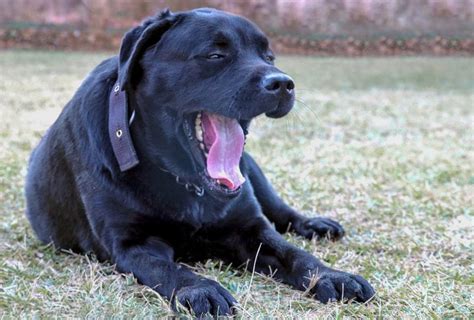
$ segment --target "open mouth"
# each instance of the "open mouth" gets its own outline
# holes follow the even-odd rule
[[[200,112],[195,115],[194,122],[194,133],[195,137],[201,157],[204,161],[206,177],[213,186],[228,192],[236,192],[245,181],[239,166],[243,152],[245,140],[244,130],[238,120],[226,117],[221,115],[205,112]]]

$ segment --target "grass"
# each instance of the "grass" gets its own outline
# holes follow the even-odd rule
[[[239,313],[244,318],[340,319],[345,317],[370,318],[473,318],[474,308],[474,167],[473,129],[474,113],[474,60],[470,58],[366,58],[360,59],[283,57],[277,63],[296,78],[299,101],[291,115],[281,120],[259,118],[251,129],[248,146],[284,198],[295,207],[309,215],[320,213],[338,220],[345,226],[348,235],[340,242],[311,242],[289,235],[288,240],[320,257],[335,267],[364,275],[377,289],[376,299],[368,305],[334,303],[323,305],[269,278],[234,269],[215,261],[208,261],[194,266],[197,272],[220,282],[245,306]],[[23,183],[28,155],[91,68],[104,58],[105,54],[4,51],[0,53],[0,278],[0,318],[154,318],[171,314],[165,302],[151,290],[137,284],[132,276],[116,274],[112,265],[96,263],[95,257],[56,252],[52,247],[41,245],[36,239],[24,215]]]

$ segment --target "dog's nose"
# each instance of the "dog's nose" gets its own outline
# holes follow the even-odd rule
[[[282,93],[291,93],[295,87],[293,79],[287,75],[283,73],[273,73],[267,75],[263,77],[262,84],[264,89],[270,92],[275,94]]]

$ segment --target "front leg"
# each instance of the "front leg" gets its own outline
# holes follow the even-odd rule
[[[238,232],[231,235],[228,240],[222,242],[225,246],[221,258],[238,265],[247,262],[248,269],[252,269],[254,265],[257,272],[267,274],[271,274],[277,279],[299,290],[308,291],[318,300],[324,303],[335,300],[339,301],[354,300],[360,302],[366,302],[374,296],[375,292],[371,285],[361,276],[339,271],[326,266],[314,256],[290,244],[262,218],[257,218],[240,227]]]
[[[236,301],[227,290],[214,281],[195,274],[185,266],[174,261],[174,249],[169,243],[160,238],[154,229],[150,227],[150,218],[134,211],[125,209],[123,204],[108,196],[92,195],[85,198],[87,211],[95,214],[90,214],[90,221],[96,235],[100,235],[99,240],[102,246],[106,250],[112,261],[120,272],[131,273],[136,277],[139,282],[151,288],[170,301],[174,309],[177,301],[198,316],[207,314],[218,315],[229,315],[233,313]]]
[[[233,312],[233,306],[237,303],[230,293],[216,282],[212,280],[202,277],[194,273],[185,266],[174,262],[173,259],[173,249],[164,242],[155,237],[150,237],[144,241],[139,241],[123,238],[117,241],[113,256],[113,260],[116,264],[117,268],[120,272],[133,273],[140,283],[148,286],[170,301],[175,309],[175,303],[178,302],[191,311],[197,316],[201,316],[206,314],[219,315],[231,315]]]
[[[244,158],[250,181],[254,189],[255,195],[262,208],[263,212],[268,219],[275,224],[276,229],[281,233],[285,232],[289,230],[310,240],[314,236],[321,238],[327,237],[332,240],[337,240],[343,237],[345,232],[342,226],[337,222],[331,219],[323,217],[317,217],[311,218],[303,216],[284,202],[277,194],[262,172],[258,165],[249,154],[244,153]]]

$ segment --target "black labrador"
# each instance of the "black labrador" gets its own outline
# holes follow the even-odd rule
[[[99,259],[112,261],[120,272],[131,272],[140,281],[171,301],[174,307],[176,300],[197,314],[231,314],[236,301],[229,292],[216,282],[195,274],[177,261],[193,261],[216,258],[236,266],[247,265],[261,273],[269,274],[299,290],[309,290],[319,301],[344,300],[368,301],[375,294],[373,289],[363,277],[329,268],[312,255],[288,243],[279,233],[290,230],[309,239],[313,236],[339,238],[345,233],[337,222],[323,217],[307,218],[285,204],[275,192],[252,157],[243,150],[250,121],[262,113],[274,119],[287,115],[295,100],[293,79],[274,66],[274,57],[266,37],[258,27],[244,18],[213,9],[197,9],[192,11],[172,13],[167,9],[128,32],[123,39],[119,56],[105,60],[91,72],[32,153],[26,183],[27,215],[40,241],[78,252],[94,252]]]

